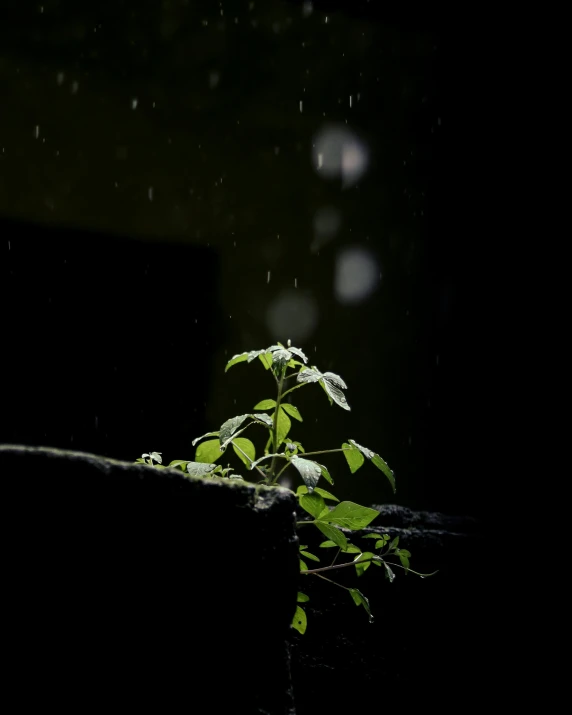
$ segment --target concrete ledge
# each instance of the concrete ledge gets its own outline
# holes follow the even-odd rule
[[[55,705],[60,710],[77,712],[89,707],[144,707],[152,712],[168,712],[181,706],[194,712],[293,713],[286,641],[294,609],[299,577],[294,496],[286,490],[208,479],[191,479],[174,469],[159,470],[91,455],[48,448],[0,445],[0,470],[7,559],[4,571],[6,653],[10,653],[10,679],[23,706]]]

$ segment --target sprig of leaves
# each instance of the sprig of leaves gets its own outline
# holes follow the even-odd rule
[[[352,475],[368,460],[386,476],[394,493],[396,486],[393,472],[380,455],[350,439],[339,448],[306,452],[301,442],[290,437],[293,422],[302,424],[303,418],[298,408],[285,398],[296,389],[317,383],[325,393],[331,405],[335,404],[347,411],[351,409],[343,392],[348,387],[340,376],[332,372],[322,372],[315,366],[308,366],[308,359],[302,350],[292,346],[289,340],[286,346],[278,343],[267,348],[234,355],[226,364],[225,371],[243,362],[249,363],[258,360],[273,377],[277,387],[276,397],[259,400],[251,412],[240,414],[225,421],[217,431],[209,432],[193,440],[191,446],[196,447],[194,461],[174,460],[167,466],[180,470],[191,478],[245,479],[229,465],[225,467],[215,464],[232,446],[232,451],[248,471],[258,473],[260,484],[276,485],[287,469],[291,468],[303,480],[296,492],[299,505],[311,518],[297,523],[298,529],[310,523],[327,538],[319,546],[324,549],[337,548],[334,559],[329,566],[308,567],[307,561],[320,562],[320,558],[307,550],[307,546],[300,546],[300,574],[323,578],[348,591],[354,603],[363,606],[369,617],[373,621],[368,599],[358,589],[346,587],[324,576],[324,572],[353,566],[359,578],[368,570],[371,564],[384,568],[386,577],[393,583],[395,566],[411,573],[409,561],[411,555],[409,550],[398,548],[399,536],[390,541],[389,535],[367,534],[362,538],[376,539],[374,550],[363,550],[349,541],[345,533],[363,530],[378,516],[378,511],[349,501],[339,501],[335,495],[318,485],[322,477],[333,487],[334,481],[327,467],[311,457],[342,452]],[[308,597],[300,591],[292,626],[302,634],[307,628],[307,615],[300,604],[308,601]],[[267,431],[267,440],[260,454],[254,441],[242,435],[252,427]],[[144,453],[136,462],[163,469],[161,452]],[[351,560],[335,563],[340,554],[348,555]],[[295,377],[295,385],[285,390],[288,380]],[[325,501],[336,502],[332,507]],[[424,577],[432,574],[417,574]]]

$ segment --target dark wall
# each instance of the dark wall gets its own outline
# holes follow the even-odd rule
[[[4,331],[2,361],[4,376],[0,406],[0,442],[58,447],[85,451],[131,461],[146,451],[157,450],[172,455],[191,452],[191,439],[205,430],[205,408],[209,395],[213,352],[222,340],[218,303],[220,273],[216,256],[207,247],[137,242],[123,237],[102,235],[78,229],[53,228],[5,220],[0,222],[3,256],[0,265],[0,290]]]

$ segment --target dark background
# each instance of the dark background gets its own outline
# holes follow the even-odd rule
[[[329,406],[318,387],[293,393],[306,422],[297,433],[307,449],[336,447],[349,437],[380,453],[395,471],[399,491],[393,497],[383,477],[368,465],[351,477],[337,455],[327,460],[339,497],[486,517],[495,467],[490,445],[503,414],[492,398],[502,361],[494,363],[505,310],[496,293],[497,260],[505,238],[503,222],[491,222],[500,181],[486,162],[494,95],[486,79],[492,51],[476,21],[365,2],[186,2],[182,1],[3,3],[4,21],[0,25],[0,258],[3,382],[0,412],[0,441],[80,449],[131,461],[147,450],[163,451],[164,460],[193,457],[191,439],[272,395],[272,384],[259,365],[239,365],[224,376],[224,362],[234,354],[291,338],[320,369],[338,372],[348,384],[349,413]],[[329,125],[344,129],[364,147],[368,168],[356,179],[326,178],[314,167],[313,146]],[[336,275],[345,249],[365,250],[380,274],[371,293],[355,303],[344,303],[336,289]],[[339,226],[326,236],[316,220],[322,210],[337,212]],[[289,306],[278,321],[269,318],[282,302]]]

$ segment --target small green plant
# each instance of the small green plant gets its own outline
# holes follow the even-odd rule
[[[331,372],[321,373],[316,366],[308,367],[306,355],[288,341],[286,347],[279,343],[266,349],[242,353],[231,358],[226,365],[225,371],[242,362],[250,363],[258,358],[266,370],[273,376],[277,390],[276,398],[259,401],[253,408],[253,412],[236,416],[226,421],[218,431],[210,432],[193,440],[192,445],[197,446],[194,461],[174,460],[167,466],[179,469],[192,476],[244,480],[231,466],[222,467],[216,463],[230,447],[246,468],[258,476],[258,484],[276,486],[288,468],[293,467],[303,481],[295,492],[300,506],[312,518],[297,522],[297,529],[313,524],[327,539],[320,544],[321,549],[337,549],[333,559],[328,566],[309,568],[305,560],[320,562],[320,558],[307,550],[307,546],[300,545],[300,573],[304,576],[316,576],[348,591],[355,604],[363,606],[372,623],[373,617],[367,597],[358,588],[348,588],[323,574],[342,568],[354,567],[359,578],[372,564],[383,569],[388,580],[393,583],[396,568],[425,577],[433,574],[422,574],[410,569],[410,551],[399,548],[399,537],[391,539],[389,535],[367,534],[359,538],[376,540],[372,549],[360,548],[349,541],[345,532],[358,532],[368,526],[379,514],[376,510],[348,501],[341,502],[331,492],[317,486],[321,477],[333,486],[334,482],[329,471],[324,465],[310,457],[343,452],[351,473],[355,473],[367,460],[383,473],[395,492],[394,473],[378,454],[350,439],[339,448],[306,452],[301,442],[290,438],[292,419],[303,422],[299,409],[284,399],[295,390],[316,382],[324,391],[331,405],[335,404],[345,410],[350,408],[343,392],[347,387],[341,377]],[[264,429],[269,434],[262,455],[257,458],[255,444],[242,434],[251,427]],[[303,634],[307,625],[307,617],[302,605],[310,598],[300,591],[292,626]],[[161,452],[148,452],[135,461],[163,469]],[[340,554],[347,555],[351,560],[336,564]],[[335,502],[335,507],[328,506],[325,502]]]

